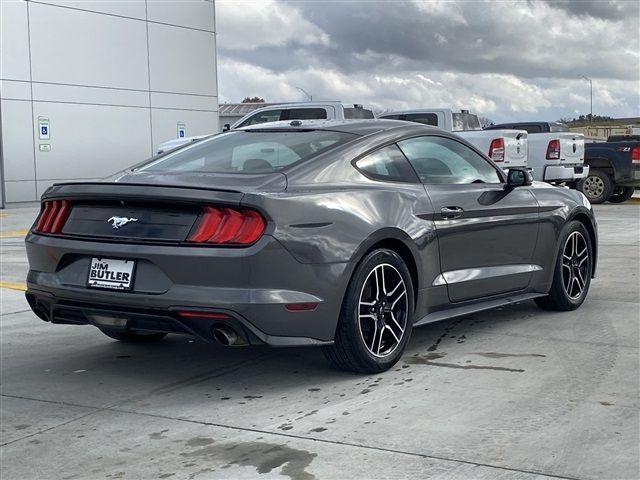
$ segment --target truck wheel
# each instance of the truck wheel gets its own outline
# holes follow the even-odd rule
[[[589,172],[589,175],[578,183],[578,190],[582,192],[592,204],[600,204],[605,202],[611,195],[613,191],[613,183],[609,175],[602,170],[594,169]]]
[[[626,201],[632,197],[634,193],[635,189],[634,187],[621,187],[617,186],[613,188],[613,192],[608,199],[609,202],[616,203],[622,203]]]

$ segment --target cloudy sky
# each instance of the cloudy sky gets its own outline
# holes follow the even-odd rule
[[[302,101],[307,98],[295,87],[300,87],[312,94],[314,100],[337,100],[367,104],[381,110],[420,107],[468,108],[495,121],[522,120],[555,120],[589,113],[589,83],[579,75],[593,78],[594,113],[621,117],[640,116],[640,3],[634,0],[605,2],[584,0],[460,1],[266,1],[217,0],[216,4],[218,40],[218,70],[220,102],[239,102],[246,96],[262,96],[269,102]]]

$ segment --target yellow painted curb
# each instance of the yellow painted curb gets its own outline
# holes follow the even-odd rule
[[[24,236],[28,233],[29,229],[18,229],[20,230],[15,230],[3,232],[0,232],[0,238],[25,237]]]
[[[11,282],[0,281],[0,288],[5,288],[13,290],[24,291],[26,291],[26,285],[21,283]]]
[[[636,203],[640,204],[640,198],[634,197],[633,197],[628,200],[627,199],[627,203]]]

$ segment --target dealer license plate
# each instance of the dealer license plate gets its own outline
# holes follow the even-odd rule
[[[117,290],[127,290],[131,289],[133,280],[135,264],[135,260],[126,260],[99,258],[93,257],[91,261],[89,272],[88,283],[89,287],[110,289]]]

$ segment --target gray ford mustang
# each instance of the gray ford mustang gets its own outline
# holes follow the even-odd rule
[[[544,309],[573,310],[583,303],[596,268],[597,230],[592,208],[582,193],[531,181],[529,171],[514,168],[506,174],[480,151],[456,136],[424,125],[388,120],[341,122],[278,122],[220,134],[157,156],[102,182],[56,184],[43,194],[41,213],[26,238],[29,265],[27,299],[35,314],[45,321],[63,324],[93,324],[110,337],[129,342],[155,342],[169,333],[182,333],[228,345],[266,344],[274,346],[319,345],[335,366],[358,372],[378,372],[390,368],[402,355],[414,326],[533,298]]]

